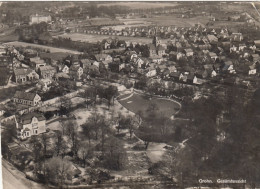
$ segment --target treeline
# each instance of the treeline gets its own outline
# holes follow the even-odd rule
[[[169,162],[165,161],[163,165],[170,167],[169,174],[173,174],[178,180],[178,184],[183,187],[194,186],[204,186],[198,184],[198,178],[205,178],[213,180],[217,178],[221,179],[230,178],[235,180],[244,179],[248,187],[253,188],[259,186],[260,166],[259,156],[260,140],[259,138],[260,134],[260,120],[258,107],[260,99],[259,91],[253,98],[246,102],[242,99],[247,99],[244,92],[238,88],[234,87],[228,89],[226,96],[222,98],[218,95],[208,98],[201,98],[195,101],[190,98],[184,98],[182,110],[188,121],[189,128],[184,129],[189,136],[183,143],[185,147],[172,152],[169,156],[173,163],[169,166]],[[207,186],[216,187],[221,185],[207,184]],[[244,187],[240,184],[235,187]],[[156,170],[160,173],[160,167]]]

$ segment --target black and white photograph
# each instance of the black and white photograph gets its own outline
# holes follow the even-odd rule
[[[260,1],[126,1],[0,1],[0,121],[1,131],[0,188],[7,189],[255,189],[260,188]]]

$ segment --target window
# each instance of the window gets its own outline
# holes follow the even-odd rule
[[[36,130],[33,131],[35,132],[33,133],[38,134],[38,131]]]

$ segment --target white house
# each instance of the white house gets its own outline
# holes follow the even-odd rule
[[[33,135],[38,135],[42,133],[46,132],[46,121],[45,117],[41,114],[35,113],[29,113],[20,117],[18,122],[17,129],[17,134],[18,138],[23,139],[25,139],[30,137]]]
[[[157,73],[155,69],[151,69],[153,70],[149,70],[146,74],[146,77],[152,77],[156,76]]]

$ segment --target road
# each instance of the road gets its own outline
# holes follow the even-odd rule
[[[20,172],[9,163],[3,159],[2,160],[2,173],[3,185],[3,189],[31,189],[29,188],[36,189],[43,189],[45,188],[41,185],[30,180],[26,179],[24,173]]]

